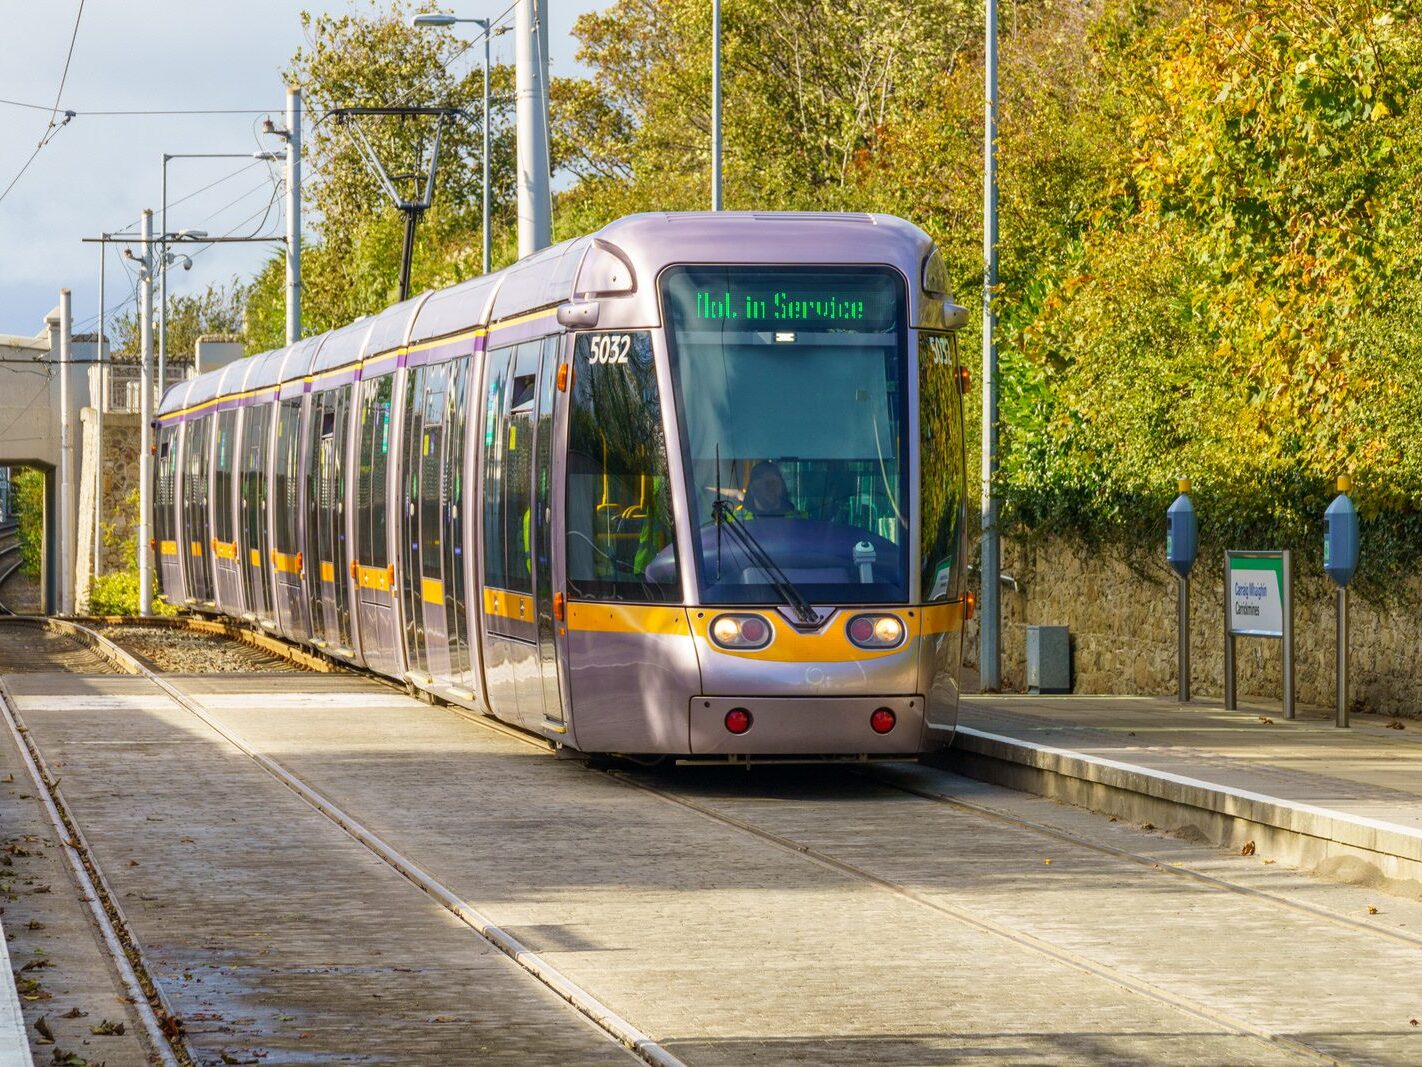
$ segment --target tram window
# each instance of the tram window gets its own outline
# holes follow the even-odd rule
[[[385,567],[388,561],[386,499],[392,387],[393,375],[364,382],[360,418],[357,522],[361,562],[373,567]]]
[[[273,495],[276,510],[275,537],[275,550],[286,554],[295,554],[298,549],[298,513],[300,452],[299,433],[302,400],[293,399],[281,402],[278,415]]]
[[[921,504],[923,520],[923,549],[922,594],[925,601],[961,598],[962,592],[961,524],[963,520],[964,446],[956,341],[951,335],[925,335],[921,335],[919,355],[921,474]]]
[[[585,334],[578,337],[574,350],[567,465],[567,576],[570,594],[578,598],[658,603],[679,602],[681,593],[675,551],[666,448],[650,335],[642,332],[626,334]]]
[[[236,410],[228,410],[217,415],[217,434],[214,479],[215,494],[214,503],[214,532],[217,539],[224,543],[234,542],[232,502],[235,424],[237,415]]]
[[[485,431],[485,501],[484,524],[486,585],[496,588],[529,593],[533,592],[529,543],[531,535],[531,479],[534,438],[533,413],[539,342],[531,342],[491,352]]]
[[[177,427],[165,427],[159,431],[159,457],[154,518],[156,538],[163,541],[174,540],[174,517],[173,513],[176,466],[176,450],[173,446],[177,431]]]
[[[706,603],[764,603],[779,600],[774,571],[725,538],[715,524],[718,502],[751,529],[764,555],[810,599],[848,603],[904,603],[909,589],[909,530],[905,286],[897,271],[871,267],[697,267],[674,267],[661,276],[670,350],[699,580]]]

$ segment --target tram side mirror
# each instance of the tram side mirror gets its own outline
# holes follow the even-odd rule
[[[1166,550],[1167,562],[1180,577],[1188,578],[1196,559],[1198,547],[1198,532],[1196,515],[1188,495],[1189,483],[1188,479],[1181,479],[1179,484],[1180,494],[1167,510],[1166,523]]]
[[[559,306],[557,310],[557,320],[560,325],[568,329],[596,327],[599,319],[600,304],[596,301],[570,301]]]
[[[1323,550],[1324,570],[1338,586],[1346,586],[1354,575],[1359,561],[1359,522],[1357,513],[1347,493],[1351,481],[1345,476],[1338,479],[1338,494],[1325,511],[1325,532]]]

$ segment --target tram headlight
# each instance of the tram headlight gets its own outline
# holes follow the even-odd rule
[[[903,642],[906,631],[903,622],[895,615],[878,615],[862,614],[851,617],[846,626],[846,633],[852,643],[858,647],[868,649],[884,649],[897,647]]]
[[[759,615],[727,614],[718,616],[712,620],[709,630],[712,641],[720,647],[738,650],[752,650],[762,648],[769,644],[772,634],[771,625]]]

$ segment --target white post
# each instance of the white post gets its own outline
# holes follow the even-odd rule
[[[722,193],[722,99],[721,76],[721,0],[713,0],[712,9],[712,140],[711,153],[712,211],[723,210]]]
[[[59,557],[59,614],[69,615],[74,612],[75,552],[73,523],[74,513],[74,483],[72,445],[71,391],[70,381],[73,364],[71,290],[65,288],[60,290],[60,331],[59,338],[60,406],[59,491],[57,528]]]
[[[153,440],[152,427],[154,406],[152,366],[153,344],[152,318],[153,314],[153,292],[152,277],[155,258],[153,243],[153,212],[145,209],[142,216],[142,258],[139,301],[141,374],[140,405],[140,454],[139,458],[140,508],[137,543],[139,582],[139,613],[143,616],[152,615],[153,576],[152,529]]]
[[[106,310],[106,244],[107,234],[100,235],[99,315],[96,331],[98,370],[96,377],[98,384],[98,395],[94,402],[95,414],[95,433],[97,441],[95,469],[93,546],[92,574],[96,577],[102,573],[102,527],[101,523],[103,500],[103,417],[109,393],[104,347],[104,325]]]
[[[519,0],[516,4],[516,47],[517,193],[518,243],[520,259],[551,244],[551,207],[550,174],[547,144],[547,70],[546,49],[540,39],[547,36],[546,20],[539,21],[543,4],[536,0]]]
[[[287,93],[286,124],[288,133],[286,152],[287,213],[286,302],[286,344],[295,344],[301,337],[301,131],[302,112],[301,91],[298,86],[288,86]]]
[[[998,93],[996,0],[987,0],[986,11],[984,190],[984,222],[983,245],[984,269],[982,361],[983,394],[982,419],[981,513],[979,655],[980,688],[984,691],[998,691],[1001,687],[1000,533],[998,526],[998,502],[993,485],[998,465],[998,356],[995,335],[995,315],[992,302],[998,271],[998,241],[996,151]]]

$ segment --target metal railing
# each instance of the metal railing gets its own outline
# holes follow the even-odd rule
[[[90,382],[98,387],[91,389],[91,395],[102,395],[105,413],[136,413],[140,412],[141,390],[141,366],[135,363],[113,362],[91,368],[90,375],[102,382],[100,387],[97,382]],[[194,368],[192,364],[175,363],[170,361],[167,366],[165,386],[194,377]]]

